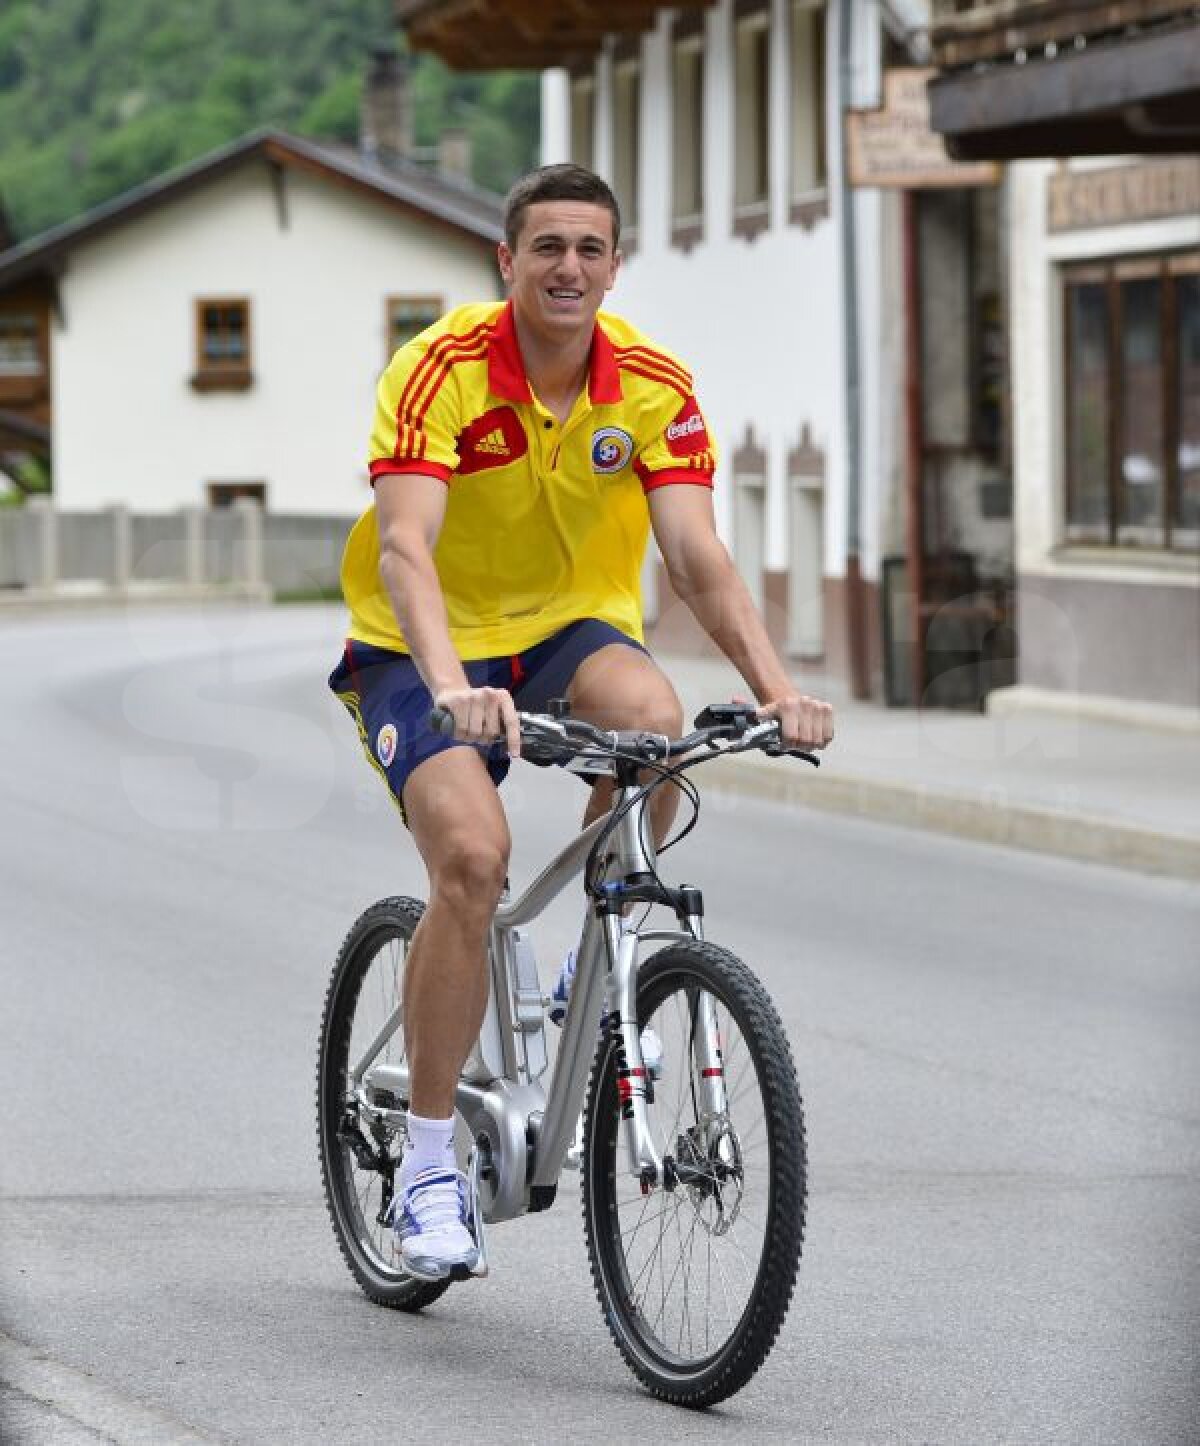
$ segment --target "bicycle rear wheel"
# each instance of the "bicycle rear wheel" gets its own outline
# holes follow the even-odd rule
[[[340,949],[324,1005],[317,1070],[318,1143],[327,1207],[341,1253],[364,1293],[377,1304],[413,1312],[435,1301],[451,1282],[418,1280],[407,1272],[390,1228],[382,1222],[403,1147],[399,1126],[381,1112],[401,1103],[393,1100],[372,1101],[382,1109],[365,1108],[352,1089],[352,1071],[400,1004],[408,948],[425,906],[418,900],[396,896],[374,904],[357,919]],[[377,1055],[381,1063],[402,1063],[405,1057],[403,1030],[397,1030]]]
[[[802,1103],[785,1031],[763,986],[734,954],[706,943],[681,943],[655,954],[638,972],[638,1021],[656,1031],[663,1045],[663,1068],[647,1110],[651,1130],[667,1165],[666,1180],[644,1195],[629,1171],[619,1103],[616,1041],[607,1039],[598,1053],[586,1102],[582,1188],[585,1228],[594,1284],[614,1341],[634,1373],[655,1395],[677,1404],[698,1407],[721,1401],[744,1386],[770,1353],[791,1301],[802,1247],[806,1197],[806,1158]],[[724,1071],[725,1109],[707,1110],[696,1042],[702,995],[714,1002]]]

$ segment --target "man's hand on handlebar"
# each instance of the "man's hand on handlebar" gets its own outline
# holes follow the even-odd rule
[[[448,712],[454,718],[454,737],[475,744],[489,744],[503,738],[511,758],[520,757],[521,735],[516,709],[510,693],[506,689],[486,687],[477,688],[444,689],[433,697],[435,706]]]
[[[776,718],[780,727],[780,742],[785,749],[823,749],[832,741],[834,734],[834,721],[832,705],[807,695],[789,694],[760,707],[757,714],[761,719]]]

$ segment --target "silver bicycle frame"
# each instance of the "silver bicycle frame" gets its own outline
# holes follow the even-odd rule
[[[624,810],[610,838],[606,875],[611,882],[653,872],[656,857],[644,796],[630,802],[630,789],[615,789],[612,810],[582,831],[552,860],[517,899],[501,901],[491,927],[489,1016],[497,1021],[503,1066],[494,1079],[462,1079],[456,1090],[456,1108],[475,1132],[477,1121],[486,1125],[494,1159],[484,1213],[489,1222],[512,1217],[528,1209],[531,1187],[553,1187],[559,1178],[584,1098],[607,992],[609,1010],[618,1016],[621,1054],[618,1080],[631,1174],[643,1180],[662,1181],[663,1162],[647,1123],[645,1077],[636,1007],[638,949],[642,940],[688,940],[702,938],[700,917],[688,917],[688,931],[652,929],[641,933],[612,912],[601,916],[589,905],[576,963],[576,970],[553,1073],[546,1091],[528,1069],[528,1051],[521,1046],[522,1032],[531,1028],[530,1002],[519,987],[514,970],[513,932],[534,920],[583,869],[592,848],[616,812]],[[401,1024],[400,1009],[395,1010],[352,1072],[352,1087],[366,1109],[376,1090],[385,1090],[406,1101],[410,1097],[408,1065],[375,1065],[374,1061]],[[697,1061],[703,1072],[705,1105],[714,1115],[724,1108],[724,1085],[710,999],[697,1036]]]

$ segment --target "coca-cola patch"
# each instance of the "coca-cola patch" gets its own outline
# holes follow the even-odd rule
[[[708,450],[711,446],[704,420],[694,397],[689,396],[680,411],[665,430],[665,440],[669,451],[676,457],[686,457]]]

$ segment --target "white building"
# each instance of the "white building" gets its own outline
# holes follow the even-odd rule
[[[120,503],[142,512],[226,503],[238,496],[258,496],[272,512],[352,515],[370,501],[365,452],[375,383],[394,347],[454,305],[500,294],[494,250],[501,231],[496,199],[407,164],[382,168],[349,149],[259,132],[0,255],[0,404],[15,422],[17,401],[48,395],[56,506],[83,511]]]
[[[1023,689],[1181,708],[1200,714],[1200,158],[1025,162],[1012,167],[1013,216],[1012,265],[1024,280],[1012,320],[1018,562],[1023,616],[1021,681]]]
[[[850,184],[843,163],[844,113],[881,107],[889,70],[911,70],[926,6],[919,0],[744,0],[603,8],[597,15],[533,5],[469,11],[446,0],[399,0],[397,11],[412,45],[432,49],[454,66],[542,65],[543,161],[577,160],[609,178],[622,205],[625,263],[609,304],[687,362],[722,451],[715,498],[720,527],[780,646],[876,697],[884,693],[885,636],[909,697],[911,638],[928,635],[942,588],[972,593],[978,584],[973,560],[991,557],[1002,575],[1011,570],[1011,519],[990,517],[978,501],[987,482],[975,458],[970,365],[977,300],[962,223],[974,201],[949,208],[907,211],[898,191]],[[921,618],[899,565],[920,541],[907,526],[907,497],[928,488],[938,496],[925,546],[932,553],[970,554],[970,568],[928,570]],[[934,319],[919,366],[927,374],[932,456],[909,456],[905,385],[911,331]],[[658,640],[678,646],[702,641],[658,570]],[[926,272],[927,318],[905,312],[905,243],[910,232]],[[994,246],[984,259],[989,276],[1000,269]]]
[[[939,2],[931,49],[942,72],[930,87],[934,122],[957,156],[1008,160],[1008,224],[1020,682],[1006,702],[1057,706],[1195,727],[1200,717],[1200,150],[1200,14],[1188,0],[1092,0],[1013,9]]]
[[[778,641],[797,655],[852,672],[847,575],[856,560],[866,584],[860,647],[872,648],[886,496],[894,486],[895,418],[883,396],[898,359],[879,306],[886,242],[879,196],[860,192],[855,198],[859,268],[858,504],[848,499],[846,309],[839,145],[841,93],[836,32],[824,5],[780,0],[753,5],[721,0],[710,8],[662,9],[644,37],[611,35],[596,58],[543,75],[543,160],[575,159],[608,175],[623,205],[626,261],[611,304],[688,362],[723,452],[716,497],[719,524]],[[857,15],[852,77],[858,104],[870,104],[880,88],[880,13],[866,4]],[[683,629],[660,572],[660,626],[681,642]]]

